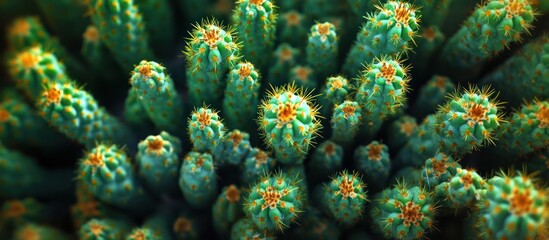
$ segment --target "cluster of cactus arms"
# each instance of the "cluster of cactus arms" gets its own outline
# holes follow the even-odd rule
[[[96,240],[265,239],[404,239],[549,239],[549,0],[81,0],[0,0],[0,239],[29,240]]]

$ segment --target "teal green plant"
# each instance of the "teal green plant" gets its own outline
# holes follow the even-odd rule
[[[308,31],[309,21],[303,13],[296,10],[290,10],[285,12],[281,12],[278,27],[280,30],[278,39],[280,39],[282,43],[287,43],[293,47],[299,48],[301,49],[307,43],[303,40],[307,38]]]
[[[212,205],[212,213],[213,225],[217,233],[222,236],[230,232],[232,226],[235,222],[241,218],[243,214],[242,205],[241,189],[234,185],[230,185],[227,187],[225,187],[217,198],[216,202]]]
[[[271,53],[275,44],[276,29],[277,13],[276,8],[270,0],[237,0],[233,17],[233,18],[238,31],[238,36],[246,46],[242,51],[243,56],[259,68],[262,69],[266,69],[269,59],[268,57]]]
[[[429,189],[433,189],[440,184],[444,182],[449,182],[456,175],[457,169],[462,167],[451,155],[449,155],[442,153],[438,153],[432,157],[426,159],[421,174],[422,183]]]
[[[14,20],[9,27],[7,31],[7,39],[8,45],[11,50],[18,52],[37,45],[40,45],[47,49],[55,49],[57,55],[60,53],[56,51],[61,51],[61,55],[66,54],[65,50],[56,38],[51,37],[47,31],[45,27],[38,16],[28,16],[26,17],[21,17]]]
[[[224,135],[213,151],[214,158],[217,165],[221,166],[229,164],[232,165],[239,166],[246,157],[248,153],[251,149],[250,138],[248,133],[236,129]]]
[[[344,154],[343,147],[334,142],[329,140],[325,140],[325,141],[318,145],[313,152],[310,160],[307,164],[308,174],[310,176],[320,180],[336,172],[342,167]]]
[[[231,231],[230,238],[232,240],[258,239],[259,240],[273,240],[277,238],[273,234],[263,231],[259,230],[255,225],[252,219],[246,218],[242,218],[233,224]]]
[[[348,226],[357,223],[362,217],[367,200],[366,184],[362,180],[358,173],[349,173],[345,170],[333,176],[331,181],[324,186],[322,201],[325,203],[323,205],[327,207],[326,211],[339,223]]]
[[[485,181],[475,170],[469,170],[457,167],[455,174],[448,181],[444,181],[435,187],[436,197],[441,200],[440,204],[458,210],[464,208],[473,207],[476,200],[482,190],[486,188]]]
[[[149,117],[148,113],[139,97],[139,95],[133,88],[129,88],[127,96],[124,103],[124,111],[123,113],[125,122],[126,122],[133,127],[140,126],[138,127],[146,126],[151,120]]]
[[[258,122],[260,130],[267,145],[273,149],[278,160],[284,164],[298,164],[302,163],[320,126],[318,118],[318,107],[311,102],[312,98],[310,94],[296,88],[295,85],[286,85],[272,90],[271,90],[261,104]]]
[[[90,0],[88,6],[91,12],[91,18],[93,25],[97,27],[103,42],[110,51],[115,59],[124,70],[128,71],[142,59],[151,59],[153,54],[149,47],[149,39],[146,33],[145,26],[141,13],[133,0]]]
[[[197,106],[203,103],[218,105],[225,85],[223,79],[228,69],[232,69],[237,62],[239,58],[240,45],[234,38],[232,29],[225,30],[224,27],[214,20],[205,20],[200,25],[196,24],[187,43],[184,53],[187,61],[187,82],[191,104]]]
[[[162,131],[159,135],[151,135],[138,143],[138,151],[135,157],[139,175],[146,185],[152,190],[157,193],[165,193],[172,194],[178,191],[177,183],[179,172],[180,162],[180,158],[182,154],[182,149],[181,142],[177,137],[173,136],[166,132]]]
[[[57,195],[64,196],[71,186],[70,181],[73,174],[69,171],[61,170],[47,170],[40,166],[36,160],[20,152],[6,148],[5,146],[0,145],[0,197],[4,199],[26,197],[49,198]]]
[[[402,65],[398,59],[393,59],[389,57],[382,57],[374,60],[371,64],[367,65],[365,69],[359,77],[355,99],[363,108],[363,124],[367,132],[366,135],[371,138],[380,130],[382,121],[390,116],[395,115],[399,109],[406,103],[406,95],[408,88],[409,77],[407,72],[408,68]]]
[[[134,167],[126,153],[125,150],[115,145],[97,144],[94,148],[84,154],[84,156],[79,160],[78,167],[78,178],[81,178],[93,194],[100,200],[124,209],[131,209],[136,212],[136,206],[142,211],[149,209],[152,200],[133,171]]]
[[[487,181],[487,187],[485,191],[480,194],[480,199],[478,202],[477,222],[476,223],[477,233],[481,238],[486,239],[506,238],[511,239],[535,239],[539,237],[543,238],[547,232],[549,217],[547,190],[537,185],[536,180],[531,177],[520,173],[516,176],[508,175],[502,173]]]
[[[420,29],[419,35],[422,37],[415,41],[417,46],[409,56],[408,62],[413,63],[413,72],[419,74],[419,76],[415,78],[419,79],[427,78],[430,76],[425,76],[430,70],[430,66],[434,57],[433,57],[442,46],[445,43],[446,37],[439,27],[435,25],[428,25]],[[443,0],[436,2],[445,2]],[[425,17],[421,18],[425,20]]]
[[[374,207],[371,208],[370,216],[375,220],[376,229],[384,233],[386,237],[397,239],[422,239],[433,227],[437,210],[433,196],[427,191],[418,186],[408,186],[405,181],[381,192],[375,199]]]
[[[244,201],[244,210],[248,218],[252,220],[255,225],[260,232],[268,232],[281,231],[289,227],[291,223],[296,222],[298,218],[303,210],[302,196],[303,192],[298,186],[295,180],[290,178],[285,174],[280,172],[274,175],[266,174],[251,187],[249,194]]]
[[[511,43],[519,41],[524,33],[528,32],[534,19],[535,13],[531,5],[529,0],[491,0],[477,6],[471,16],[468,17],[457,33],[452,36],[444,47],[442,51],[441,57],[445,64],[451,64],[453,70],[457,72],[481,64],[493,55],[502,51]]]
[[[286,43],[281,43],[275,50],[272,55],[272,59],[271,61],[272,65],[269,69],[268,82],[275,87],[283,85],[289,82],[289,73],[291,68],[296,65],[301,57],[301,53],[299,49],[295,48],[290,45]]]
[[[201,227],[203,223],[198,217],[189,213],[185,211],[181,211],[177,217],[171,225],[172,231],[176,239],[201,239],[202,233]]]
[[[510,116],[509,121],[502,124],[502,132],[499,143],[502,149],[504,149],[506,153],[512,156],[520,156],[540,150],[545,149],[549,146],[549,100],[540,101],[538,100],[531,103],[526,103],[521,106],[521,108]]]
[[[211,155],[207,153],[200,153],[191,151],[184,158],[179,174],[179,186],[189,205],[195,208],[203,208],[209,205],[214,200],[218,189],[213,159]]]
[[[300,199],[303,206],[308,206],[310,202],[309,193],[309,188],[308,179],[306,173],[305,165],[303,164],[296,164],[294,165],[284,165],[280,168],[281,172],[282,170],[288,178],[293,180],[300,191],[301,195]]]
[[[71,139],[76,141],[81,144],[85,145],[88,149],[93,147],[97,141],[111,141],[115,143],[124,143],[129,137],[130,133],[127,128],[114,117],[109,114],[103,107],[99,106],[93,96],[70,81],[65,83],[49,82],[44,86],[44,90],[38,100],[37,107],[41,116],[45,118],[47,122]]]
[[[259,93],[261,82],[259,74],[255,68],[254,65],[248,62],[241,62],[228,72],[227,83],[223,100],[223,109],[226,122],[229,128],[234,129],[248,129],[253,123],[255,116],[258,103]],[[242,116],[249,116],[243,119]]]
[[[36,101],[40,96],[44,88],[44,85],[48,83],[59,83],[68,82],[69,80],[63,63],[59,62],[55,54],[50,52],[44,51],[42,47],[36,46],[24,50],[18,53],[9,63],[10,74],[15,83],[16,87],[20,90],[24,92],[27,97],[32,101]]]
[[[349,94],[352,90],[352,85],[344,76],[338,75],[340,76],[336,76],[328,77],[321,89],[322,95],[318,98],[322,106],[321,111],[324,116],[331,116],[335,105],[344,101],[347,100]]]
[[[549,98],[547,87],[549,83],[549,36],[542,36],[525,45],[502,65],[481,80],[481,84],[486,85],[491,85],[500,92],[500,97],[514,107],[518,107],[525,100],[530,101],[536,98],[543,100]],[[522,91],[515,91],[520,88]]]
[[[420,168],[407,166],[401,168],[390,177],[388,182],[392,185],[397,184],[399,184],[400,181],[404,181],[408,184],[412,186],[419,186],[423,184],[422,174],[423,170]]]
[[[269,152],[264,151],[258,148],[251,148],[242,163],[241,168],[241,181],[243,185],[248,185],[252,183],[256,182],[256,180],[273,170],[277,162],[276,159],[271,157]]]
[[[309,66],[297,65],[290,69],[289,76],[289,82],[299,88],[311,90],[315,89],[317,87],[318,83],[317,84],[318,79],[316,76],[316,71],[312,68]]]
[[[101,76],[107,75],[105,73],[107,69],[113,69],[113,66],[116,66],[116,62],[110,53],[104,42],[100,39],[102,38],[99,32],[98,28],[93,25],[89,25],[85,30],[82,35],[82,47],[80,52],[86,63],[89,68],[93,69],[93,71]]]
[[[331,120],[332,133],[331,140],[344,146],[348,145],[353,142],[358,133],[362,118],[362,114],[363,110],[359,103],[355,101],[349,101],[347,100],[335,106]]]
[[[175,218],[175,214],[168,208],[161,206],[155,213],[146,218],[143,224],[143,229],[148,229],[152,234],[153,239],[160,239],[158,240],[167,239],[171,239],[173,229],[171,225],[172,222]],[[136,239],[139,240],[139,238]]]
[[[127,240],[159,240],[163,239],[163,238],[159,236],[155,236],[155,235],[151,229],[143,227],[139,228],[135,228],[124,238]]]
[[[409,166],[418,167],[424,164],[425,159],[435,155],[439,145],[438,137],[434,134],[437,122],[437,118],[434,113],[425,117],[421,123],[414,132],[408,141],[400,151],[396,157],[395,161],[395,165],[404,165]]]
[[[324,79],[337,71],[336,64],[338,49],[338,37],[335,26],[331,23],[326,22],[322,23],[317,23],[311,27],[308,39],[308,43],[306,49],[306,56],[307,64],[316,70],[315,73],[317,79]],[[333,8],[329,2],[329,1],[322,0],[325,5]],[[316,3],[311,3],[316,6],[321,5]],[[307,3],[313,2],[315,1],[307,1]],[[331,4],[337,4],[336,2]]]
[[[367,15],[367,23],[360,29],[355,43],[352,47],[343,66],[343,72],[349,76],[354,76],[359,73],[364,63],[369,63],[376,58],[379,58],[385,55],[394,56],[404,53],[410,48],[410,42],[412,42],[419,28],[419,23],[420,19],[418,14],[416,14],[416,7],[407,2],[395,1],[389,1],[379,7],[376,13]]]
[[[391,149],[396,150],[400,149],[407,143],[417,129],[419,127],[415,118],[408,115],[402,115],[390,123],[386,133],[387,139],[387,144]]]
[[[27,223],[17,227],[14,233],[14,240],[26,240],[30,239],[49,240],[67,240],[71,239],[69,236],[59,229],[49,226],[45,225],[41,225],[34,223]]]
[[[48,26],[60,37],[63,42],[67,42],[78,41],[81,34],[89,23],[91,21],[85,16],[86,12],[86,6],[79,1],[69,0],[56,0],[54,1],[42,1],[36,2],[44,17]],[[66,10],[70,8],[70,12]]]
[[[222,139],[225,134],[224,124],[223,123],[217,112],[204,106],[202,108],[196,109],[191,113],[191,117],[188,122],[188,130],[190,139],[193,146],[194,150],[201,152],[212,152],[216,147]]]
[[[14,229],[18,226],[24,225],[25,223],[34,222],[39,222],[45,218],[46,206],[38,201],[34,198],[25,198],[21,199],[13,199],[4,201],[0,208],[0,221],[3,229]]]
[[[453,0],[416,0],[416,5],[420,8],[422,19],[421,26],[430,26],[441,27],[447,17],[450,5]]]
[[[372,141],[371,143],[365,146],[360,146],[355,149],[353,157],[357,168],[363,176],[365,182],[369,183],[372,188],[381,189],[385,184],[389,176],[389,172],[391,168],[391,160],[389,154],[389,149],[386,145],[381,143],[377,141]]]
[[[443,105],[447,99],[446,100],[446,96],[455,92],[456,86],[452,82],[450,78],[444,76],[434,75],[419,91],[418,96],[416,100],[412,106],[412,112],[416,115],[422,117],[436,112],[438,106]]]
[[[89,186],[81,179],[76,179],[76,202],[70,206],[70,211],[73,225],[76,229],[80,229],[82,225],[94,218],[105,218],[109,217],[116,218],[121,218],[121,213],[111,207],[106,203],[102,201],[95,197]]]
[[[152,121],[159,129],[173,132],[180,131],[184,124],[183,102],[176,90],[172,79],[166,72],[165,67],[153,61],[142,60],[134,69],[130,81],[131,85],[141,101],[144,108]]]
[[[143,21],[145,22],[146,30],[150,38],[151,47],[160,55],[165,55],[171,51],[170,47],[174,40],[175,27],[174,24],[174,18],[170,4],[170,1],[166,0],[135,0],[135,2],[143,16]]]
[[[93,219],[84,224],[79,230],[79,239],[86,240],[96,240],[119,239],[123,239],[127,234],[131,232],[132,227],[130,223],[125,220],[107,218],[101,219]]]
[[[0,140],[5,143],[26,145],[31,146],[37,146],[41,148],[50,148],[60,144],[63,144],[64,140],[63,136],[50,127],[44,119],[37,114],[35,110],[22,99],[14,98],[8,98],[0,102]]]

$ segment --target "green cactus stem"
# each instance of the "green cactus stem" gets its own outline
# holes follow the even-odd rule
[[[454,176],[453,176],[447,181],[441,183],[435,187],[435,191],[437,198],[442,199],[441,204],[456,210],[463,208],[473,207],[476,199],[482,190],[486,188],[484,179],[474,170],[463,169],[458,167]]]
[[[409,140],[417,129],[418,125],[416,119],[408,115],[402,115],[402,116],[393,121],[389,126],[386,133],[388,138],[387,145],[393,150],[398,150],[402,148]]]
[[[68,42],[78,41],[81,34],[89,23],[89,18],[86,18],[86,6],[79,1],[69,0],[56,0],[52,1],[40,1],[36,2],[42,13],[49,27],[51,27],[56,34],[60,37],[63,42]],[[70,9],[70,11],[66,10]]]
[[[349,94],[352,90],[353,86],[350,83],[345,77],[341,76],[331,76],[333,77],[328,77],[321,90],[322,95],[318,98],[322,106],[321,111],[323,116],[331,116],[335,105],[344,101],[347,100]]]
[[[317,71],[315,71],[317,79],[323,79],[335,73],[337,64],[336,63],[338,51],[338,38],[335,26],[331,23],[325,22],[323,23],[318,23],[312,26],[310,31],[306,50],[307,64]],[[326,6],[331,4],[325,3]]]
[[[189,152],[185,157],[179,173],[179,186],[189,205],[195,208],[203,208],[209,205],[215,198],[218,189],[213,159],[211,155],[207,153]]]
[[[89,221],[80,228],[79,233],[79,239],[86,240],[95,240],[114,239],[118,239],[122,240],[125,236],[129,234],[131,230],[131,224],[124,220],[113,219],[107,218],[102,219],[93,219]]]
[[[248,133],[246,133],[236,129],[224,135],[221,141],[217,145],[213,151],[213,155],[215,159],[217,165],[221,166],[229,164],[232,165],[239,166],[246,157],[251,148],[250,138]]]
[[[223,108],[226,121],[229,128],[234,129],[247,129],[253,124],[252,120],[255,116],[258,103],[260,85],[261,83],[260,77],[253,64],[246,62],[241,62],[235,66],[235,68],[230,71],[227,78],[227,84],[225,91],[223,102]],[[243,119],[242,116],[249,116]]]
[[[219,117],[217,112],[205,106],[195,110],[191,113],[191,117],[188,122],[188,130],[191,142],[193,147],[196,151],[205,152],[212,152],[216,147],[222,139],[225,134],[224,124],[222,123],[222,119]]]
[[[302,13],[298,11],[294,10],[289,11],[281,13],[278,26],[279,32],[279,38],[283,43],[287,43],[292,46],[300,49],[306,45],[304,41],[307,37],[308,32],[307,32],[309,24],[308,18]]]
[[[230,227],[243,215],[242,204],[241,190],[234,185],[230,185],[224,188],[221,193],[218,197],[212,208],[213,225],[217,233],[221,236],[230,232],[231,228]]]
[[[281,86],[289,82],[289,75],[290,69],[294,67],[299,61],[301,57],[301,53],[299,49],[295,48],[290,45],[286,43],[281,43],[275,50],[272,55],[272,65],[269,69],[269,73],[268,80],[269,84],[276,87]]]
[[[324,201],[324,205],[328,207],[327,212],[339,223],[346,225],[352,225],[361,219],[367,199],[367,194],[365,189],[366,185],[362,180],[360,176],[356,173],[351,174],[346,171],[342,171],[333,178],[324,188],[324,193],[322,201]]]
[[[357,168],[362,174],[366,182],[370,184],[373,188],[380,189],[384,186],[389,176],[389,172],[391,168],[391,160],[389,154],[389,150],[387,146],[376,141],[372,141],[371,143],[366,146],[360,146],[355,149],[353,157]]]
[[[343,147],[332,141],[327,140],[318,145],[318,146],[313,152],[310,160],[307,165],[308,172],[308,176],[316,179],[321,180],[329,176],[337,171],[342,167],[344,154]]]
[[[456,174],[457,168],[461,168],[461,166],[452,156],[442,153],[438,153],[430,158],[426,160],[421,173],[422,179],[422,183],[429,189],[434,189],[438,185],[444,182],[449,182]]]
[[[299,88],[310,90],[314,90],[317,86],[318,84],[315,70],[309,66],[307,66],[297,65],[290,69],[289,76],[289,82],[293,84]]]
[[[358,133],[362,118],[362,114],[363,110],[359,103],[354,101],[345,101],[340,104],[336,105],[331,119],[332,135],[331,140],[335,142],[346,146],[353,142],[355,137]]]
[[[273,170],[277,162],[276,159],[271,157],[269,152],[264,151],[258,148],[251,148],[244,160],[241,166],[242,170],[241,181],[243,185],[248,185],[255,182],[262,176],[266,173],[268,173]]]
[[[456,91],[456,87],[449,78],[444,76],[434,75],[419,91],[418,97],[412,107],[412,112],[417,116],[422,118],[429,114],[436,113],[437,107],[444,104],[446,100],[446,96]]]
[[[14,240],[26,240],[30,239],[45,240],[67,240],[72,239],[61,230],[45,225],[40,225],[33,223],[27,223],[23,225],[18,226],[14,234]]]
[[[169,54],[174,38],[175,29],[174,26],[174,19],[169,0],[135,0],[136,4],[143,16],[143,20],[146,26],[146,30],[150,39],[151,47],[160,55],[164,55]]]
[[[236,222],[232,227],[230,237],[231,240],[257,239],[260,240],[273,240],[277,238],[273,234],[263,231],[259,230],[251,219],[247,218],[242,218]]]

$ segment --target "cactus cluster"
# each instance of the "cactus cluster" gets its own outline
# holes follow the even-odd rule
[[[549,58],[549,0],[171,0],[0,0],[0,57],[0,239],[33,240],[103,239],[116,240],[241,239],[549,239]]]

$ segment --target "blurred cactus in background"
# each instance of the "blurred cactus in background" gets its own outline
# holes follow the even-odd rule
[[[246,239],[549,239],[549,8],[549,0],[51,0],[0,0],[0,153],[0,239],[32,240],[105,239],[119,240]]]

